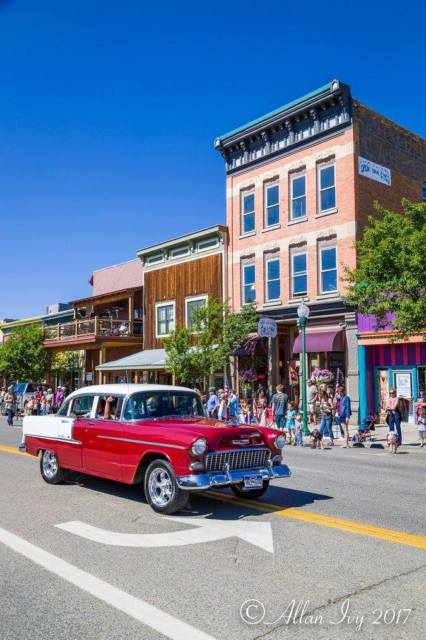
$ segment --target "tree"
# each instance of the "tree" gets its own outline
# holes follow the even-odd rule
[[[38,381],[43,379],[47,368],[47,353],[42,344],[42,328],[35,326],[27,326],[29,327],[18,328],[0,348],[0,370],[6,378],[18,381]]]
[[[389,210],[375,203],[377,217],[370,216],[361,240],[356,242],[357,256],[357,267],[353,269],[345,268],[345,279],[348,284],[348,302],[358,308],[361,313],[375,315],[378,329],[390,324],[395,333],[395,338],[405,338],[426,331],[426,203],[412,203],[403,199],[403,214]]]
[[[199,378],[207,378],[217,372],[222,371],[227,364],[231,353],[247,335],[257,329],[258,316],[253,305],[246,305],[237,313],[231,311],[229,306],[211,298],[206,305],[193,312],[193,328],[178,328],[168,337],[164,339],[168,367],[180,382],[192,384]]]

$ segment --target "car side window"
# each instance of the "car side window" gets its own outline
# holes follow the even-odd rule
[[[146,418],[148,414],[146,404],[146,400],[145,396],[137,395],[129,398],[127,402],[123,419],[127,421],[141,419]]]
[[[63,403],[56,415],[59,416],[67,416],[68,414],[68,410],[70,405],[70,401],[65,401],[67,402]]]
[[[94,397],[92,396],[78,396],[72,400],[70,415],[73,417],[89,417],[92,409]]]
[[[96,415],[96,419],[115,420],[120,420],[124,397],[115,396],[107,395],[109,396],[101,396],[97,399],[97,403],[95,415]]]

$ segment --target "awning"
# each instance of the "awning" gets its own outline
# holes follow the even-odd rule
[[[164,349],[154,349],[152,350],[144,350],[123,358],[102,364],[95,367],[99,371],[125,371],[138,370],[161,369],[166,369],[166,354]]]
[[[341,327],[336,327],[332,329],[322,330],[317,329],[310,330],[308,329],[306,333],[306,351],[309,353],[334,352],[343,352],[344,348],[343,331]],[[302,336],[300,335],[295,338],[292,351],[294,353],[300,353],[302,350]]]

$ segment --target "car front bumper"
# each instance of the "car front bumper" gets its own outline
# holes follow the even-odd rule
[[[203,490],[218,486],[225,486],[233,484],[238,484],[243,482],[245,476],[256,475],[261,475],[263,480],[268,480],[276,478],[286,478],[291,476],[291,472],[287,465],[279,464],[279,465],[261,467],[261,468],[233,470],[226,470],[222,472],[193,474],[186,476],[181,476],[177,477],[177,483],[180,489],[185,490]]]

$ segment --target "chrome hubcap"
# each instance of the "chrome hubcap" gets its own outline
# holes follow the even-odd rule
[[[58,464],[56,456],[53,452],[49,451],[45,451],[43,454],[42,467],[43,465],[43,473],[47,479],[51,479],[57,474],[58,468]]]
[[[166,469],[159,467],[160,468],[155,468],[151,471],[148,482],[148,489],[150,498],[152,502],[161,507],[166,506],[172,498],[173,492],[173,485],[169,474]]]

